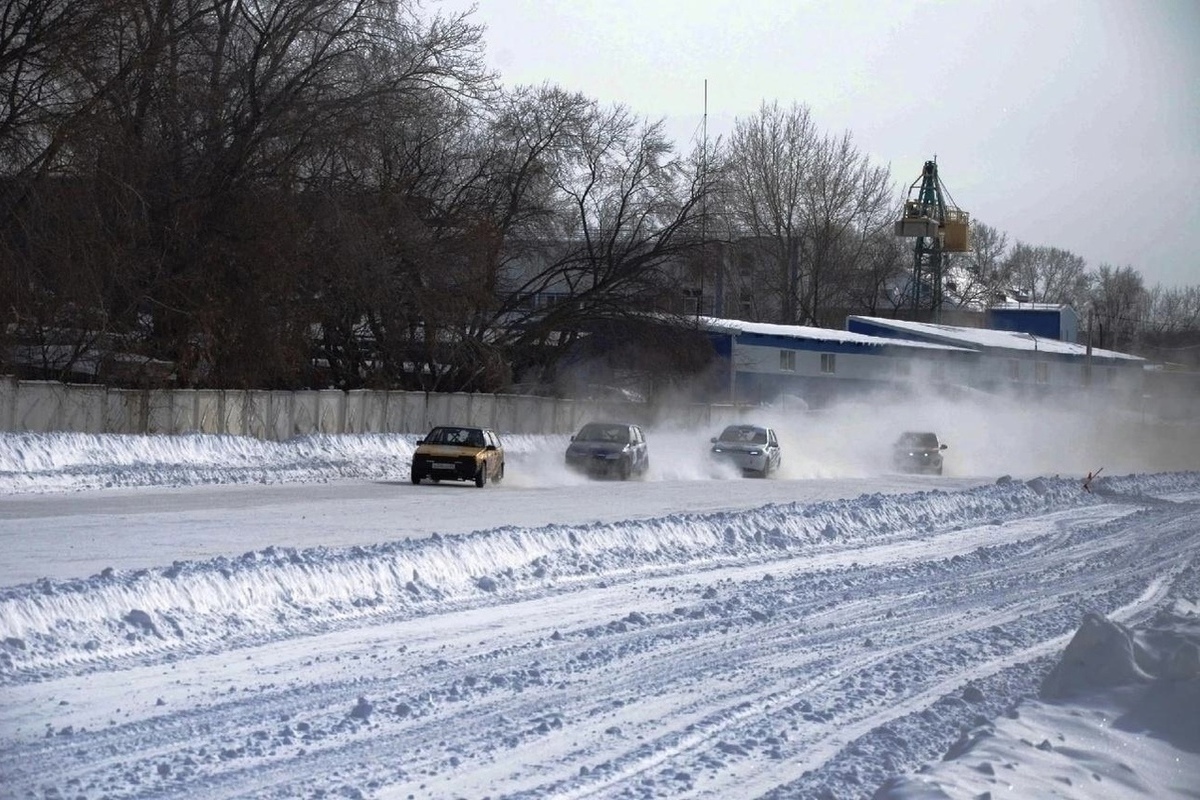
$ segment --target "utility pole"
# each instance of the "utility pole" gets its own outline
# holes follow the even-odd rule
[[[1086,352],[1084,370],[1084,380],[1085,386],[1090,387],[1092,384],[1092,354],[1093,350],[1092,341],[1093,319],[1093,306],[1089,301],[1088,310]]]

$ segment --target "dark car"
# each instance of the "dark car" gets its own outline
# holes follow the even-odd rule
[[[746,424],[737,424],[726,427],[719,436],[711,439],[711,454],[717,460],[733,464],[745,474],[766,477],[773,471],[778,469],[781,463],[781,451],[775,431],[768,427]]]
[[[901,472],[923,472],[941,475],[943,471],[943,460],[942,451],[947,449],[947,445],[940,442],[936,434],[932,432],[906,432],[901,435],[893,446],[893,467]]]
[[[639,425],[624,423],[593,422],[585,425],[573,436],[565,454],[565,461],[568,468],[594,476],[613,476],[624,480],[633,475],[645,474],[649,466],[648,448],[643,432]]]
[[[504,476],[505,460],[504,448],[498,435],[490,429],[477,427],[451,426],[436,426],[418,443],[411,463],[411,480],[414,485],[427,478],[436,483],[442,480],[472,481],[481,489],[490,481],[498,484]]]

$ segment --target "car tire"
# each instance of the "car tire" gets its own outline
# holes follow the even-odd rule
[[[418,474],[415,470],[411,472],[411,482],[415,485],[420,484],[422,478],[419,473]]]
[[[498,470],[492,478],[492,483],[499,484],[503,479],[505,466],[503,462],[501,462]]]
[[[631,465],[628,460],[622,459],[618,466],[618,476],[620,480],[625,481],[629,479],[632,471]]]
[[[482,488],[486,485],[488,478],[487,461],[481,463],[477,472],[474,481],[477,488]]]

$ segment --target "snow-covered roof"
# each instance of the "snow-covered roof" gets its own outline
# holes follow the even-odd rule
[[[1059,311],[1066,309],[1075,310],[1070,306],[1065,304],[1043,303],[1037,303],[1013,301],[1007,301],[989,305],[989,309],[996,310],[1017,310],[1040,311]]]
[[[969,348],[980,348],[1014,350],[1078,356],[1084,356],[1088,353],[1086,345],[1062,341],[1022,332],[953,326],[893,319],[853,315],[848,318],[895,331],[934,339],[943,344]],[[1092,355],[1099,358],[1127,360],[1133,362],[1143,362],[1142,357],[1093,347]]]
[[[697,323],[706,330],[774,336],[849,344],[855,344],[878,347],[886,345],[911,349],[934,350],[946,352],[969,352],[969,349],[945,344],[926,343],[903,339],[880,337],[843,330],[807,326],[752,322],[740,320],[705,317],[697,317]]]

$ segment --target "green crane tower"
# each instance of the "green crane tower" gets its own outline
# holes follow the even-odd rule
[[[915,239],[912,284],[913,312],[915,318],[919,318],[925,304],[931,321],[938,321],[943,298],[943,253],[970,251],[969,215],[955,205],[939,179],[936,159],[925,162],[921,176],[911,185],[901,216],[894,226],[895,236]],[[922,288],[926,284],[929,288],[927,302],[922,298]]]

